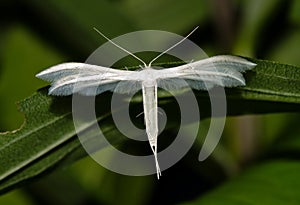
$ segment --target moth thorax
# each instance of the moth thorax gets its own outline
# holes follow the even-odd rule
[[[144,87],[154,87],[156,85],[156,81],[154,80],[146,80],[148,81],[143,81],[143,83],[142,83]]]

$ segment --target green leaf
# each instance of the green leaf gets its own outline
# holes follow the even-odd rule
[[[248,59],[258,65],[246,74],[246,82],[247,86],[238,88],[239,91],[242,98],[254,100],[265,100],[277,102],[300,103],[300,68],[295,66],[263,60]]]
[[[44,88],[20,103],[20,110],[25,116],[26,120],[24,124],[19,130],[0,134],[0,190],[4,192],[20,183],[37,176],[58,166],[73,162],[85,155],[77,138],[73,123],[71,110],[71,97],[53,97],[47,95],[47,88]],[[298,67],[266,61],[250,59],[258,64],[254,69],[246,73],[247,86],[234,89],[227,89],[228,99],[228,115],[239,115],[247,113],[271,113],[275,112],[300,111],[300,70]],[[121,139],[120,135],[117,131],[110,116],[110,93],[105,93],[97,97],[96,105],[102,105],[97,107],[97,115],[99,123],[104,129],[104,135],[109,139],[112,144],[120,143]],[[200,105],[202,117],[209,117],[209,100],[207,96],[207,92],[195,91]],[[177,105],[169,96],[161,96],[159,100],[163,108],[176,109]],[[92,123],[79,128],[83,131],[87,129]],[[173,64],[167,63],[165,64],[170,66]],[[142,102],[132,102],[139,104]]]
[[[299,204],[300,198],[300,188],[299,190],[300,183],[299,179],[300,175],[299,168],[300,170],[300,163],[296,161],[274,161],[270,162],[266,162],[263,164],[257,165],[251,168],[240,175],[232,179],[218,188],[205,195],[198,200],[188,203],[183,203],[186,205],[194,205],[198,204],[213,205],[226,204],[235,205],[252,205],[267,204],[278,205],[285,204],[294,205]]]
[[[20,129],[12,132],[2,133],[0,136],[0,153],[1,159],[0,174],[0,189],[4,190],[15,184],[37,175],[48,169],[68,156],[68,154],[77,149],[79,144],[76,140],[71,138],[76,134],[69,116],[70,111],[65,113],[61,112],[58,114],[57,110],[70,107],[65,103],[63,98],[60,105],[56,106],[56,108],[51,110],[51,103],[53,102],[54,98],[47,96],[44,89],[44,92],[40,92],[24,100],[20,104],[20,111],[25,114],[26,121]]]
[[[47,88],[45,88],[32,96],[24,100],[20,104],[20,111],[25,114],[26,121],[20,129],[12,132],[0,133],[0,155],[1,159],[0,166],[0,191],[4,191],[19,183],[43,173],[49,170],[55,166],[75,161],[86,154],[82,149],[79,141],[76,136],[71,113],[71,97],[60,98],[52,97],[47,95]],[[108,132],[107,136],[116,134],[106,122],[106,115],[102,113],[102,123],[106,128],[104,133]],[[109,101],[110,97],[105,97],[106,101]],[[102,108],[108,109],[107,105]],[[109,139],[113,139],[112,135]],[[102,99],[102,104],[105,104]]]

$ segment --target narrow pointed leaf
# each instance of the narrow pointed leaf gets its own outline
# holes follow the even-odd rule
[[[0,134],[0,190],[2,193],[32,178],[37,177],[62,165],[73,162],[86,155],[82,148],[78,139],[74,128],[72,116],[71,97],[52,97],[47,94],[48,87],[42,89],[36,93],[19,103],[19,109],[25,116],[25,121],[23,126],[18,130]],[[228,101],[228,115],[239,115],[248,113],[255,114],[262,113],[285,112],[300,112],[300,68],[294,66],[261,60],[248,59],[258,64],[254,69],[245,73],[246,81],[246,86],[233,89],[226,89]],[[120,139],[119,135],[110,117],[110,93],[105,93],[97,97],[96,105],[100,105],[98,115],[99,124],[105,128],[104,133],[109,140],[114,143],[119,143]],[[209,100],[206,92],[195,91],[201,111],[201,117],[209,117],[209,113],[206,111],[209,106]],[[167,95],[161,93],[159,101],[162,107],[172,107],[176,108],[176,103]],[[175,66],[177,63],[172,64],[166,62],[166,66]],[[82,131],[89,127],[81,127]],[[140,104],[142,102],[132,102]]]

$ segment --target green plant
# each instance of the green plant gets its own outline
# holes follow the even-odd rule
[[[136,1],[132,0],[114,1],[85,1],[49,0],[45,2],[33,0],[24,2],[17,1],[3,2],[3,11],[8,10],[13,12],[5,15],[13,19],[3,23],[0,35],[3,45],[0,49],[1,58],[0,77],[1,112],[0,127],[1,131],[18,128],[24,119],[16,110],[12,102],[25,98],[18,103],[19,109],[25,117],[25,121],[21,128],[12,132],[0,133],[0,192],[3,193],[23,186],[22,190],[0,198],[5,203],[11,202],[13,197],[23,195],[18,204],[48,203],[55,204],[148,204],[162,202],[169,204],[298,204],[300,193],[299,189],[300,165],[299,161],[300,145],[299,137],[300,85],[300,60],[298,56],[299,34],[299,1],[259,0],[238,2],[235,8],[240,10],[236,14],[229,0],[223,2],[221,7],[228,10],[232,18],[239,15],[240,21],[231,23],[222,18],[222,12],[218,12],[218,5],[207,1],[193,1],[174,4],[170,1]],[[175,166],[163,172],[162,180],[157,181],[155,176],[137,177],[122,176],[105,170],[88,158],[72,164],[86,155],[76,136],[71,115],[71,97],[52,97],[47,95],[47,86],[32,94],[37,88],[47,85],[33,77],[36,73],[51,65],[66,61],[84,61],[89,54],[104,41],[91,29],[97,27],[112,37],[119,34],[142,29],[161,29],[183,34],[188,32],[194,25],[200,25],[200,30],[191,38],[211,55],[227,52],[248,57],[259,65],[245,74],[247,86],[234,89],[227,89],[228,116],[227,125],[220,144],[209,159],[201,163],[196,160],[209,122],[209,113],[205,111],[209,106],[207,93],[196,91],[203,120],[197,141],[189,154]],[[105,129],[106,135],[113,144],[124,150],[128,149],[137,150],[142,149],[119,137],[108,112],[111,94],[106,93],[97,97],[99,104],[99,121]],[[164,107],[176,108],[176,104],[167,96],[161,96],[160,101]],[[247,119],[234,117],[246,114],[253,116]],[[221,35],[210,35],[216,33],[214,29],[220,29]],[[169,129],[166,135],[171,135],[173,129]],[[251,131],[246,133],[241,131],[247,128]],[[141,102],[134,102],[136,106],[141,106]],[[173,62],[165,62],[167,67]],[[33,179],[39,179],[36,183]],[[24,195],[30,198],[24,199]]]

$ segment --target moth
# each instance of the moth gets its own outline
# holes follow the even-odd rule
[[[71,62],[59,64],[51,67],[37,74],[36,77],[52,83],[49,89],[49,95],[65,96],[77,93],[87,96],[96,95],[100,94],[106,91],[121,93],[135,92],[142,89],[144,117],[146,132],[150,146],[154,155],[157,175],[158,179],[161,175],[161,172],[157,157],[158,120],[158,104],[157,93],[158,87],[168,90],[171,89],[180,89],[188,86],[193,89],[200,90],[208,90],[216,86],[228,87],[245,86],[245,80],[242,73],[253,68],[257,65],[241,57],[226,55],[216,56],[174,67],[163,69],[158,69],[152,66],[153,62],[190,36],[197,28],[196,28],[184,38],[154,58],[151,62],[147,64],[141,59],[126,49],[115,43],[95,28],[98,33],[111,43],[141,62],[144,65],[138,70],[122,70],[90,64]],[[182,83],[183,79],[186,83]]]

